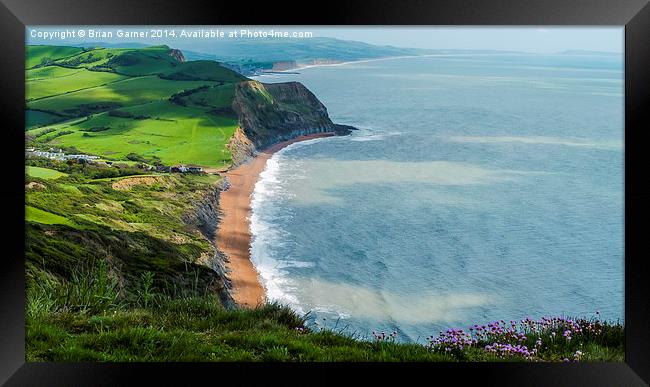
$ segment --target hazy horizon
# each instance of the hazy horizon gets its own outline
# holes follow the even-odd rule
[[[171,28],[182,29],[212,28],[227,32],[248,29],[255,30],[259,29],[294,32],[299,31],[313,32],[313,38],[333,38],[343,40],[360,42],[380,46],[391,46],[403,48],[481,50],[515,51],[531,53],[555,53],[572,50],[605,52],[615,54],[622,54],[624,45],[624,27],[576,27],[534,26],[510,27],[377,27],[326,27],[294,26],[290,27],[276,26],[240,26],[236,27],[204,26],[83,26],[85,28],[107,31],[129,31]],[[174,48],[199,52],[205,52],[207,47],[229,39],[183,38],[88,38],[44,39],[31,36],[31,30],[46,31],[73,30],[82,26],[29,26],[26,29],[26,44],[75,45],[91,43],[128,44],[136,43],[154,45],[166,44]],[[292,38],[290,39],[307,41],[311,38]],[[244,40],[254,38],[235,38]],[[271,38],[256,38],[262,40]]]

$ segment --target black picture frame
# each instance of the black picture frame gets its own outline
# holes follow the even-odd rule
[[[10,386],[45,385],[127,385],[139,380],[160,385],[187,385],[199,377],[211,383],[256,384],[275,382],[287,385],[329,381],[333,383],[350,381],[343,371],[355,376],[366,384],[394,377],[404,381],[407,376],[424,376],[422,383],[435,384],[448,380],[458,383],[475,382],[485,385],[602,386],[634,386],[650,384],[650,285],[645,244],[650,192],[643,183],[647,178],[648,152],[644,150],[650,118],[650,7],[647,0],[541,0],[392,1],[346,1],[309,4],[305,2],[210,2],[206,0],[145,0],[139,1],[115,0],[96,2],[77,0],[0,0],[0,78],[4,148],[1,152],[4,179],[0,186],[4,223],[0,280],[0,382]],[[24,198],[24,89],[25,25],[114,25],[527,25],[574,25],[625,26],[625,363],[526,363],[337,364],[328,364],[154,363],[25,363]],[[237,377],[234,381],[225,382],[228,377]]]

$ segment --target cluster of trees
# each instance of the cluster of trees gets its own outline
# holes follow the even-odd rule
[[[96,62],[102,60],[102,57],[97,57],[90,51],[87,55],[78,55],[68,59],[62,60],[58,62],[53,63],[62,67],[77,67],[82,64]]]
[[[41,140],[44,142],[48,142],[58,137],[69,134],[74,133],[75,132],[68,130],[63,130],[51,135],[46,137]],[[47,132],[49,133],[53,132],[51,131]]]
[[[94,179],[136,175],[147,173],[146,165],[143,164],[129,165],[125,163],[116,163],[110,166],[100,163],[91,162],[81,159],[71,159],[63,161],[37,157],[27,157],[26,161],[26,165],[34,166],[52,169],[69,174],[73,177]]]
[[[150,116],[139,114],[137,115],[127,111],[117,110],[118,109],[109,111],[109,116],[117,117],[122,118],[131,118],[140,120],[141,119],[147,119],[151,118]]]
[[[127,153],[126,157],[128,160],[147,164],[157,166],[163,165],[161,159],[157,156],[145,157],[141,155],[132,152],[128,154]]]
[[[65,109],[65,113],[73,115],[79,117],[92,115],[93,113],[97,113],[121,107],[121,104],[116,102],[98,102],[96,103],[79,104],[75,108]]]
[[[174,94],[169,97],[170,101],[178,105],[187,106],[187,101],[185,98],[194,93],[208,90],[212,86],[208,85],[205,85],[195,88],[181,91]]]
[[[80,129],[80,131],[87,132],[98,132],[105,131],[110,129],[110,127],[106,126],[100,126],[96,127],[86,128]]]

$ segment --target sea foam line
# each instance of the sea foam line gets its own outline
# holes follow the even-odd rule
[[[260,174],[251,196],[251,215],[249,220],[251,236],[250,258],[259,274],[260,279],[266,290],[266,298],[270,301],[277,301],[287,304],[300,314],[304,313],[297,297],[293,292],[296,286],[284,268],[291,266],[304,267],[306,262],[282,262],[276,259],[273,255],[272,247],[281,245],[288,234],[272,221],[280,215],[274,201],[290,194],[282,186],[283,163],[287,161],[284,154],[289,151],[333,138],[334,137],[323,137],[293,143],[274,153],[267,161],[264,169]]]

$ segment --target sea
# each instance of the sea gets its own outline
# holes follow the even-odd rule
[[[624,322],[624,70],[623,55],[515,54],[460,54],[379,60],[303,68],[295,74],[268,74],[254,78],[265,83],[299,81],[309,88],[327,108],[332,121],[357,127],[353,135],[311,140],[290,145],[271,157],[252,195],[252,259],[270,299],[287,305],[305,317],[313,329],[329,329],[359,338],[372,338],[372,332],[397,332],[397,341],[422,343],[446,328],[466,328],[474,324],[548,316],[591,317]]]

